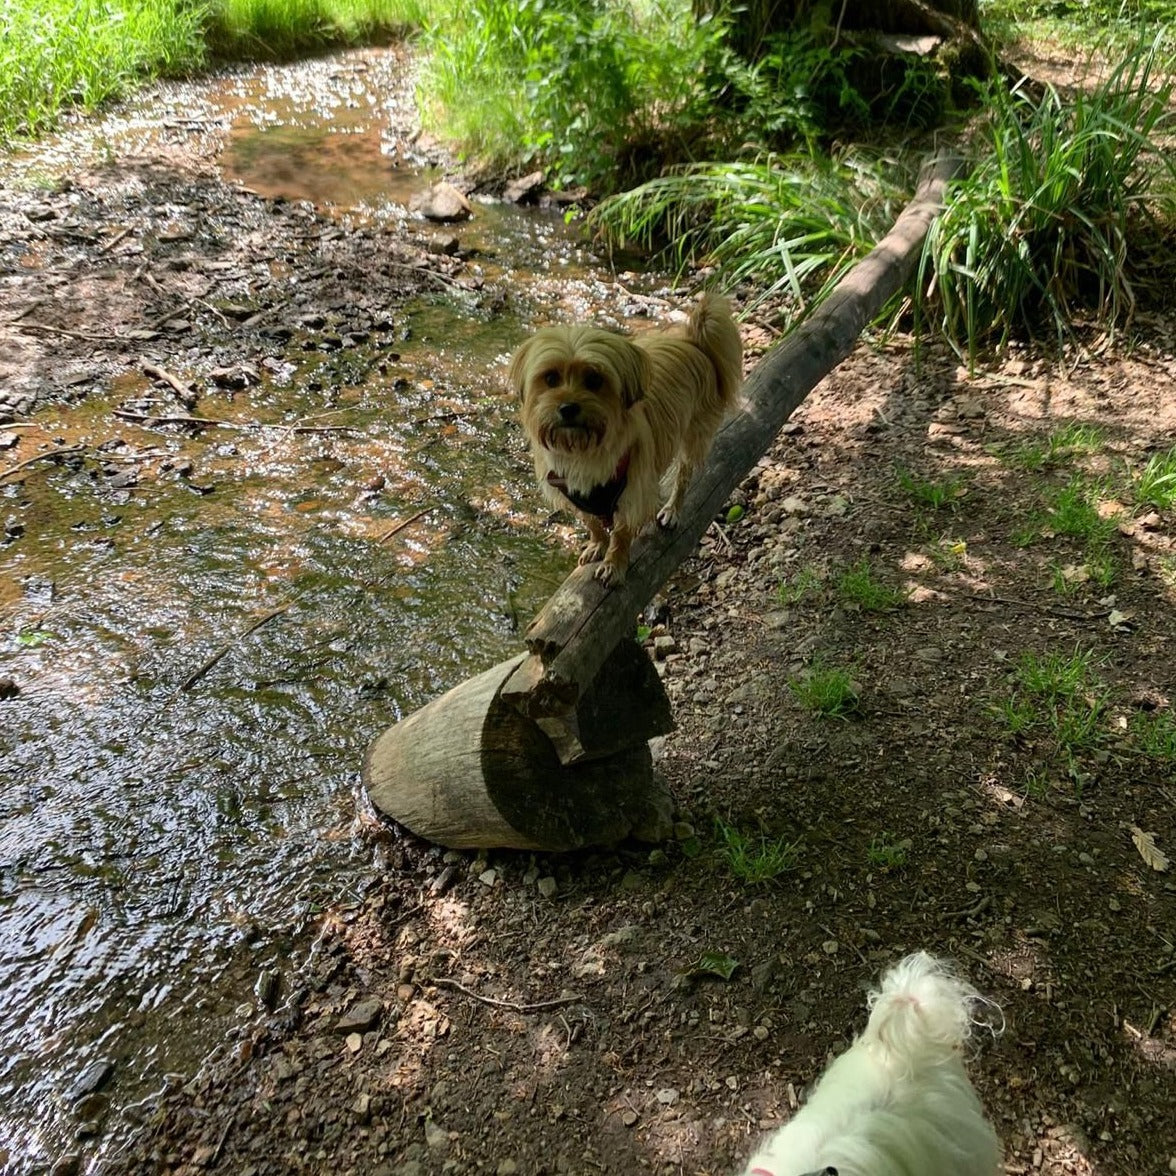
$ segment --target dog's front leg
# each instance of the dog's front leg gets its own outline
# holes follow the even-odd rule
[[[595,571],[595,575],[606,587],[616,587],[624,583],[629,562],[630,550],[633,538],[632,528],[626,523],[618,519],[614,524],[609,539],[608,549],[603,561]]]
[[[577,512],[587,527],[590,537],[590,542],[585,545],[581,552],[578,563],[582,565],[601,561],[609,547],[609,533],[602,520],[596,516],[582,512]],[[595,574],[600,575],[600,568]]]

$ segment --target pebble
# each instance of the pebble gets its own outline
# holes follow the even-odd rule
[[[114,1072],[114,1063],[108,1059],[98,1059],[88,1064],[77,1078],[67,1094],[67,1100],[73,1102],[99,1090],[109,1081]]]
[[[353,1005],[335,1024],[336,1031],[344,1033],[365,1032],[374,1027],[379,1020],[383,1010],[382,1001],[378,998],[372,997],[360,1001]]]
[[[493,887],[497,879],[497,871],[492,868],[485,870],[478,875],[479,882],[488,887]]]
[[[673,1106],[679,1101],[679,1090],[672,1088],[664,1088],[656,1091],[656,1099],[661,1105],[668,1106]]]
[[[545,898],[551,898],[556,894],[558,887],[556,879],[552,876],[546,876],[538,879],[537,888],[541,896]]]

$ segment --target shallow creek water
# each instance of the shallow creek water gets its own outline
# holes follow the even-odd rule
[[[343,357],[310,351],[266,372],[262,384],[217,403],[218,416],[241,426],[190,434],[121,424],[109,457],[153,476],[98,485],[80,464],[44,465],[0,502],[20,517],[19,541],[0,551],[0,675],[18,682],[20,694],[0,704],[0,1169],[30,1170],[71,1149],[97,1158],[150,1111],[150,1098],[172,1073],[187,1074],[258,1015],[274,975],[280,1004],[311,944],[318,913],[357,898],[381,866],[368,838],[359,769],[365,747],[381,729],[445,689],[521,647],[519,629],[569,569],[572,549],[546,523],[530,483],[511,403],[501,392],[505,357],[546,303],[578,304],[591,314],[615,288],[612,275],[578,246],[558,214],[481,204],[460,241],[482,251],[485,288],[502,290],[496,312],[444,287],[410,307],[394,346],[364,340]],[[261,194],[331,206],[340,219],[404,216],[407,199],[430,181],[411,157],[390,153],[376,86],[340,57],[332,86],[309,90],[297,67],[259,70],[206,84],[200,95],[211,117],[232,123],[222,158],[223,171]],[[41,408],[24,428],[59,445],[101,446],[126,391],[117,380],[78,404]],[[150,137],[151,107],[140,110],[141,135]],[[428,508],[398,535],[387,531]]]

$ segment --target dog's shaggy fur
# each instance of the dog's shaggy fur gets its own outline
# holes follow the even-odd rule
[[[720,422],[735,400],[741,380],[742,344],[727,303],[721,296],[702,295],[685,325],[632,338],[587,325],[544,327],[519,348],[510,366],[510,380],[522,403],[522,421],[532,449],[539,486],[554,505],[573,508],[589,529],[590,539],[579,562],[599,564],[594,574],[607,585],[624,582],[632,540],[655,516],[666,528],[675,525],[692,474],[705,460]],[[662,506],[661,480],[673,468],[669,497]]]
[[[744,1176],[997,1176],[1001,1166],[999,1142],[964,1071],[960,1051],[970,1032],[975,1006],[984,1000],[941,962],[923,952],[904,958],[884,976],[880,991],[871,994],[869,1023],[850,1049],[834,1061],[801,1111],[771,1136],[751,1160]]]

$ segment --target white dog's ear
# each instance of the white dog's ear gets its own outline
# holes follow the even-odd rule
[[[521,400],[525,398],[526,382],[526,371],[529,355],[536,338],[532,335],[515,353],[511,361],[508,374],[509,381],[515,393]]]
[[[619,340],[620,345],[616,349],[614,357],[620,385],[620,392],[623,404],[627,409],[643,398],[652,378],[652,367],[646,352],[626,340]]]

